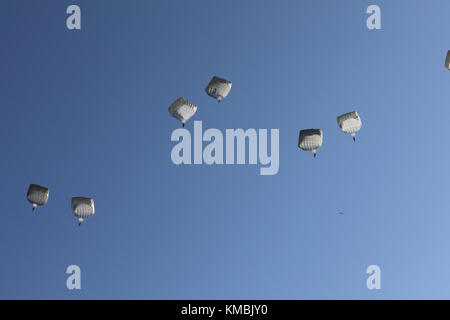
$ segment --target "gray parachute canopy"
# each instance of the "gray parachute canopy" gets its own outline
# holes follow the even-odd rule
[[[230,91],[232,86],[232,82],[218,77],[214,76],[205,89],[205,92],[210,96],[217,100],[219,102],[223,99],[228,95]]]
[[[73,197],[71,203],[71,207],[74,214],[78,219],[79,225],[84,221],[84,218],[88,218],[95,214],[95,210],[94,201],[92,198],[80,197]]]
[[[196,106],[185,99],[180,97],[174,102],[172,104],[168,109],[169,113],[174,117],[180,121],[181,121],[183,125],[195,114],[197,110],[197,106]]]
[[[356,132],[357,132],[361,129],[362,125],[361,119],[356,111],[354,111],[342,115],[338,117],[337,118],[338,125],[342,132],[351,134],[351,137],[352,135],[354,141],[356,140],[355,135],[356,137]]]
[[[38,206],[42,206],[46,204],[49,198],[49,189],[45,187],[38,185],[34,184],[30,184],[27,194],[27,200],[32,204],[33,208],[33,210]]]
[[[450,70],[450,49],[447,53],[445,63],[445,67]]]
[[[317,150],[322,146],[323,138],[323,133],[321,129],[306,129],[304,130],[300,130],[299,136],[299,140],[298,145],[300,149],[313,152],[315,158],[316,156]]]

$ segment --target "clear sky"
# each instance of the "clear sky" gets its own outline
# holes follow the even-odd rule
[[[7,0],[0,3],[0,178],[1,210],[0,253],[0,298],[117,299],[311,299],[450,298],[450,245],[449,152],[445,144],[450,114],[450,72],[443,67],[446,53],[450,48],[450,1],[309,1],[303,0],[253,1],[137,1],[19,1]],[[200,107],[185,127],[192,132],[194,120],[202,120],[204,129],[263,128],[280,130],[280,167],[278,175],[261,176],[257,165],[174,165],[171,160],[171,132],[181,125],[166,109],[181,95]],[[316,159],[296,146],[299,129],[323,128],[324,142]],[[70,209],[70,199],[74,196],[94,197],[97,213],[79,229]],[[338,129],[335,116],[357,109],[364,123],[356,144]],[[213,74],[233,81],[230,95],[218,104],[203,91]],[[33,214],[25,194],[30,182],[51,188],[49,203]],[[82,30],[70,32],[66,27],[66,7],[72,3],[81,6]],[[366,8],[373,3],[381,7],[382,30],[369,31],[366,27]],[[81,266],[81,291],[66,289],[66,267],[72,264]],[[381,266],[381,291],[366,289],[366,267],[373,264]]]

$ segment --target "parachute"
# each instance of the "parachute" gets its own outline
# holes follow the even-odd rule
[[[180,97],[174,102],[172,104],[168,109],[169,113],[174,117],[180,121],[182,122],[183,128],[185,124],[197,111],[197,106],[196,106],[188,101]]]
[[[81,224],[84,220],[84,218],[88,218],[95,214],[94,200],[92,198],[78,197],[74,197],[72,198],[71,207],[74,214],[78,219],[78,226],[82,225]]]
[[[361,119],[356,111],[354,111],[342,115],[336,118],[340,129],[345,133],[350,133],[353,138],[353,141],[356,141],[356,134],[360,129],[362,125]]]
[[[210,96],[215,99],[217,99],[218,103],[228,95],[230,91],[232,86],[232,82],[218,77],[214,76],[205,89],[205,92]]]
[[[323,133],[321,129],[307,129],[305,130],[300,130],[298,146],[301,149],[307,151],[312,151],[315,159],[317,151],[322,145],[323,139]]]
[[[447,53],[447,54],[445,62],[445,67],[450,70],[450,49]]]
[[[34,184],[30,184],[27,194],[27,200],[32,204],[32,208],[33,212],[35,210],[37,206],[42,206],[46,204],[49,198],[49,189],[45,187],[38,185]]]

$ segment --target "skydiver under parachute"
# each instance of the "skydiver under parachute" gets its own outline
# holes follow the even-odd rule
[[[182,127],[184,127],[186,122],[195,114],[197,110],[197,106],[196,106],[190,102],[185,99],[180,97],[174,102],[171,105],[168,109],[169,113],[175,118],[179,120],[182,124]]]
[[[322,146],[323,140],[323,131],[320,129],[307,129],[305,130],[301,130],[299,134],[299,138],[298,147],[303,150],[306,151],[310,151],[314,154],[313,155],[315,159],[317,154],[318,149]]]
[[[94,201],[92,198],[80,197],[73,197],[72,199],[71,206],[73,213],[78,219],[78,226],[82,226],[81,225],[84,220],[84,218],[88,218],[94,215],[95,214],[95,210]]]
[[[356,111],[354,111],[342,115],[338,117],[337,118],[338,125],[342,132],[347,133],[349,133],[352,137],[353,141],[356,142],[356,132],[357,132],[361,129],[362,125],[361,119]]]
[[[215,76],[211,79],[211,80],[208,85],[205,89],[205,92],[211,97],[215,99],[220,103],[223,99],[227,97],[230,91],[232,86],[232,82],[228,80]]]
[[[45,187],[38,185],[34,184],[30,184],[27,194],[27,199],[32,205],[32,210],[34,213],[35,209],[39,206],[42,206],[46,204],[49,198],[49,189]]]

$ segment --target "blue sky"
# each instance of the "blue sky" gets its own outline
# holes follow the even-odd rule
[[[0,234],[0,298],[65,299],[335,299],[450,298],[449,216],[449,151],[445,146],[450,108],[450,72],[444,68],[445,55],[450,46],[448,38],[450,2],[442,0],[430,1],[206,1],[7,1],[0,3],[0,106],[0,161],[2,230]],[[181,126],[166,110],[179,95],[200,106],[196,115],[185,127],[192,131],[194,120],[202,120],[204,129],[263,128],[280,130],[280,169],[276,176],[261,176],[256,165],[175,166],[170,159],[172,131]],[[296,146],[299,129],[323,128],[325,141],[316,159]],[[337,129],[336,115],[357,109],[364,123],[356,144]],[[97,213],[79,229],[69,207],[72,196],[94,197]],[[203,91],[213,74],[233,81],[231,94],[219,105]],[[48,204],[33,214],[25,195],[30,182],[47,186],[51,190]],[[67,31],[65,10],[72,3],[82,7],[82,31]],[[366,28],[366,9],[371,3],[381,6],[382,30],[371,31]],[[72,264],[81,266],[82,290],[67,290],[65,268]],[[381,291],[366,289],[366,267],[373,264],[381,266]]]

